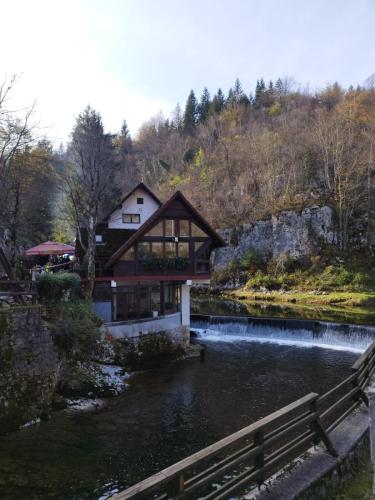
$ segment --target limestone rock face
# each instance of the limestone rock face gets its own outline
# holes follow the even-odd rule
[[[278,257],[283,254],[287,254],[294,259],[301,259],[311,256],[318,252],[322,245],[329,244],[334,244],[338,241],[333,222],[333,210],[327,206],[314,206],[306,208],[301,212],[291,211],[285,211],[266,220],[261,220],[251,224],[247,224],[231,229],[222,229],[221,234],[229,246],[214,250],[211,258],[214,272],[224,269],[235,259],[241,260],[250,249],[264,260]]]

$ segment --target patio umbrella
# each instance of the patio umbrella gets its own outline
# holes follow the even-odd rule
[[[28,256],[59,255],[70,254],[74,254],[75,250],[73,246],[67,244],[50,241],[47,241],[29,249],[25,251],[25,255]]]

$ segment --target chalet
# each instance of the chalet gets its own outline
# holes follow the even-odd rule
[[[112,334],[117,337],[137,335],[141,332],[168,330],[180,332],[189,330],[190,316],[190,286],[194,283],[208,283],[210,276],[210,254],[213,248],[225,245],[223,240],[183,195],[179,190],[163,204],[146,185],[140,182],[96,228],[97,259],[96,280],[93,299],[93,308],[105,321]],[[82,255],[81,249],[77,247],[77,254]]]

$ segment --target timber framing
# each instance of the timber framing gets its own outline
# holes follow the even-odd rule
[[[157,210],[122,246],[109,258],[104,267],[107,269],[114,265],[128,249],[158,223],[161,219],[169,217],[186,218],[186,212],[182,217],[178,212],[178,205],[182,205],[188,213],[190,213],[195,222],[212,238],[213,246],[225,246],[225,242],[223,239],[211,226],[195,208],[185,197],[179,190],[174,195]]]

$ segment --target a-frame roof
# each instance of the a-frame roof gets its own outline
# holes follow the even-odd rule
[[[226,244],[223,239],[211,226],[196,209],[185,197],[180,191],[178,191],[157,210],[153,214],[109,259],[105,265],[105,268],[108,268],[114,264],[138,239],[150,230],[171,206],[175,201],[179,202],[193,215],[195,219],[201,226],[211,237],[217,246],[225,246]]]
[[[135,186],[129,193],[127,193],[125,197],[121,199],[121,200],[114,209],[112,209],[110,213],[103,219],[105,221],[111,216],[113,212],[123,205],[123,204],[137,189],[141,189],[143,190],[153,198],[156,203],[160,206],[162,205],[161,201],[159,199],[151,190],[151,189],[142,182],[141,182]]]

